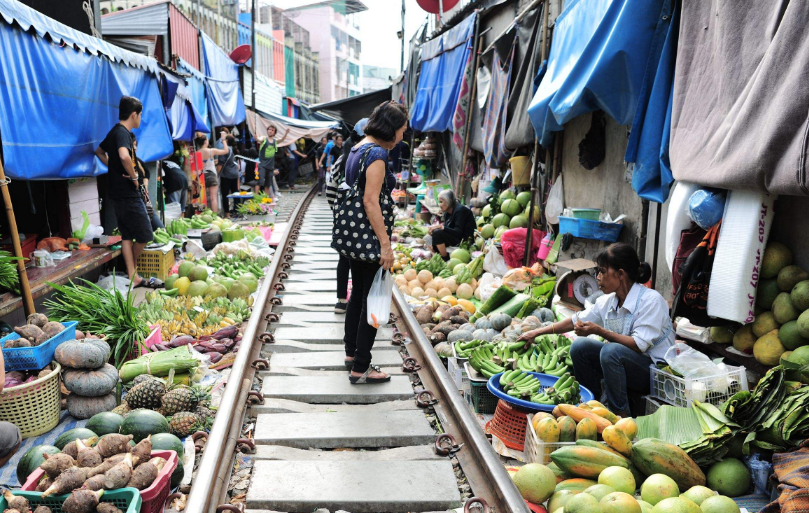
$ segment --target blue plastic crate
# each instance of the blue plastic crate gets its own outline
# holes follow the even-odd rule
[[[75,339],[77,321],[69,321],[61,323],[66,327],[63,331],[36,347],[6,348],[4,343],[21,338],[18,334],[12,333],[0,339],[0,346],[2,350],[6,371],[23,370],[34,370],[41,369],[50,363],[53,359],[56,347],[63,342]]]
[[[573,237],[585,238],[610,242],[616,242],[620,234],[623,224],[617,223],[609,223],[584,219],[559,216],[559,234],[570,233]]]

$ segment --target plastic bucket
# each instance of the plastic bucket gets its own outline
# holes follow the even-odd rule
[[[537,256],[538,260],[545,260],[549,254],[554,242],[553,236],[549,232],[541,241]]]
[[[527,156],[518,156],[509,159],[510,165],[512,172],[512,177],[513,185],[518,186],[530,184],[531,171],[532,167],[530,158]]]

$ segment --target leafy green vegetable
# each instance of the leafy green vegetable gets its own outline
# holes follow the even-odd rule
[[[0,250],[0,289],[11,291],[20,296],[19,281],[19,274],[18,274],[16,261],[23,260],[23,258],[11,256],[9,252]]]

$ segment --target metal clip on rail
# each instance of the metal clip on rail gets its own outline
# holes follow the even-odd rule
[[[260,371],[263,370],[268,370],[270,366],[268,360],[266,359],[260,358],[255,360],[251,363],[251,367],[255,369]]]
[[[238,503],[236,504],[226,504],[220,505],[215,509],[216,513],[222,513],[226,511],[233,513],[244,513],[245,509],[243,503]]]
[[[433,405],[437,404],[439,402],[432,392],[428,390],[423,390],[418,392],[416,396],[416,405],[420,408],[426,408]]]
[[[262,393],[257,391],[249,391],[247,401],[251,405],[263,405],[265,401],[264,397]]]
[[[259,335],[259,341],[263,344],[271,344],[275,342],[274,334],[272,333],[266,332]]]
[[[404,359],[402,366],[402,371],[408,373],[414,373],[423,368],[418,364],[416,358],[408,357]]]
[[[256,445],[253,439],[247,438],[241,438],[236,441],[237,444],[236,449],[240,452],[246,454],[254,454],[256,451]]]
[[[473,498],[468,499],[464,505],[464,513],[473,513],[472,506],[475,505],[480,506],[474,510],[476,511],[480,511],[483,513],[490,513],[491,509],[485,499],[476,497],[471,497]]]
[[[435,454],[442,456],[452,456],[463,448],[464,443],[459,445],[453,436],[447,433],[443,433],[436,438],[434,449]]]

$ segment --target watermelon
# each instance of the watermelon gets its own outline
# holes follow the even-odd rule
[[[87,429],[94,431],[99,436],[101,436],[112,433],[118,433],[123,422],[124,418],[119,414],[111,412],[102,412],[95,415],[89,419],[86,425]]]
[[[184,447],[182,441],[174,435],[170,433],[158,433],[151,436],[152,450],[172,450],[176,452],[180,460],[182,460],[184,453]]]
[[[31,448],[23,455],[17,465],[16,471],[18,480],[21,485],[24,484],[27,479],[44,461],[43,453],[51,455],[61,452],[58,447],[50,445],[39,445]]]
[[[98,436],[94,431],[86,428],[75,428],[65,432],[57,438],[54,444],[60,451],[69,443],[75,441],[77,438],[82,440],[93,437]]]
[[[120,433],[124,435],[132,434],[135,442],[139,442],[143,439],[150,435],[169,432],[169,424],[165,417],[159,413],[152,410],[144,409],[136,409],[128,414],[125,418],[121,426]]]
[[[173,489],[179,486],[184,476],[184,468],[183,464],[182,459],[178,459],[178,464],[175,470],[172,474],[170,483],[170,487]]]

